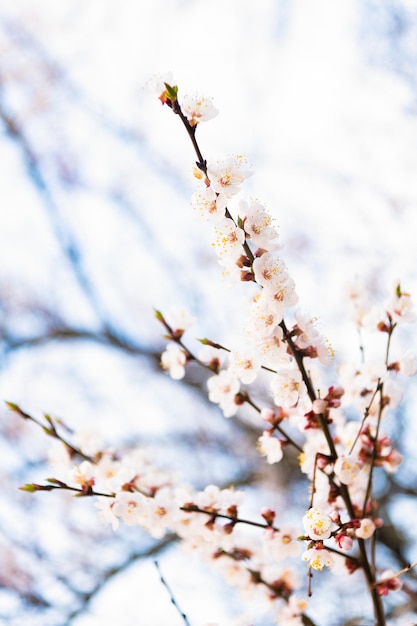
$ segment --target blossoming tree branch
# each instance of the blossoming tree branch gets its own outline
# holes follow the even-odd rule
[[[23,418],[37,423],[54,442],[50,454],[52,466],[58,473],[43,484],[31,483],[23,487],[27,492],[69,490],[78,496],[93,497],[100,521],[117,529],[120,522],[143,527],[156,539],[173,532],[187,546],[200,551],[224,576],[228,583],[240,589],[250,599],[263,602],[277,624],[296,626],[316,624],[308,612],[308,599],[314,592],[313,572],[327,569],[347,577],[359,571],[368,590],[369,608],[376,626],[386,625],[385,596],[401,589],[412,564],[396,572],[377,559],[378,529],[384,525],[373,490],[377,472],[394,473],[403,459],[384,430],[384,419],[400,402],[405,378],[416,373],[416,357],[394,347],[396,327],[416,321],[411,298],[398,281],[388,290],[385,301],[371,307],[365,290],[358,284],[351,292],[352,309],[359,330],[371,328],[379,335],[383,356],[378,362],[364,354],[362,362],[346,365],[332,384],[324,382],[334,352],[320,332],[315,319],[295,308],[298,302],[295,285],[281,256],[278,232],[267,209],[257,200],[240,198],[245,180],[253,173],[242,156],[232,156],[206,161],[195,135],[199,125],[218,114],[209,97],[180,95],[171,77],[156,77],[152,85],[162,103],[169,107],[184,126],[196,154],[194,173],[198,182],[191,206],[213,230],[213,244],[225,276],[231,281],[247,283],[247,315],[238,345],[220,345],[215,337],[200,339],[201,349],[195,354],[187,344],[186,333],[195,320],[190,316],[172,317],[156,310],[156,318],[163,327],[168,344],[161,357],[161,365],[173,379],[182,380],[191,361],[208,370],[208,399],[219,406],[226,418],[234,417],[245,404],[259,420],[258,452],[267,464],[278,464],[290,448],[299,458],[299,470],[306,480],[304,513],[293,527],[280,523],[280,512],[265,502],[255,519],[243,514],[245,492],[211,485],[199,492],[172,473],[156,467],[150,454],[138,448],[123,455],[68,430],[48,415],[41,421],[11,402],[8,407]],[[261,377],[270,387],[261,402],[252,390]],[[260,624],[255,614],[246,624]]]

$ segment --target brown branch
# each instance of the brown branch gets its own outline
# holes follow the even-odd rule
[[[236,516],[218,513],[217,511],[211,511],[201,508],[194,504],[190,503],[180,507],[181,510],[186,512],[193,513],[197,513],[204,514],[208,516],[214,521],[218,518],[225,519],[229,520],[233,526],[237,524],[243,524],[265,529],[271,529],[278,532],[280,530],[274,527],[267,523],[256,522],[251,520],[240,518]]]
[[[386,622],[381,598],[374,587],[375,579],[366,551],[364,540],[358,538],[358,543],[361,556],[361,561],[367,584],[367,586],[373,602],[376,626],[385,626]],[[290,333],[287,328],[284,319],[279,325],[282,330],[289,349],[295,360],[307,390],[307,393],[312,403],[318,398],[310,377],[305,368],[302,355],[298,350],[294,343]],[[167,102],[174,112],[179,115],[186,129],[198,158],[197,166],[207,175],[207,165],[195,138],[195,128],[191,126],[187,119],[182,113],[178,101],[175,96],[175,99]],[[329,428],[323,415],[319,414],[318,417],[319,424],[327,442],[332,460],[335,461],[338,457],[335,445]],[[355,516],[355,514],[347,485],[341,485],[340,489],[340,493],[345,503],[349,515],[352,520]],[[250,250],[245,236],[244,248],[249,259],[253,262],[254,256]],[[228,217],[230,215],[226,209]]]

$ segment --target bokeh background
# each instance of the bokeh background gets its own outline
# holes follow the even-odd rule
[[[192,366],[182,384],[171,380],[159,367],[163,331],[154,318],[154,307],[166,314],[185,309],[199,318],[188,339],[193,348],[202,335],[227,344],[240,317],[240,299],[222,279],[206,226],[196,222],[191,211],[193,149],[179,121],[144,87],[154,73],[172,71],[181,92],[211,95],[221,114],[197,131],[205,157],[245,153],[255,172],[245,184],[245,191],[265,203],[280,227],[283,255],[296,284],[302,307],[317,315],[336,352],[336,363],[359,356],[357,338],[350,321],[346,294],[350,281],[361,276],[375,298],[397,277],[406,290],[417,294],[417,3],[413,0],[260,0],[123,0],[1,1],[0,16],[0,399],[12,401],[39,418],[44,412],[61,418],[74,429],[93,429],[114,446],[151,445],[157,461],[184,474],[196,487],[211,483],[245,485],[252,503],[273,503],[289,516],[305,509],[306,492],[295,479],[295,458],[267,471],[253,446],[263,427],[247,414],[228,421],[205,398],[205,375]],[[20,485],[45,478],[48,442],[39,430],[1,408],[0,619],[14,626],[181,625],[153,563],[156,558],[193,626],[216,622],[226,626],[240,610],[239,599],[195,559],[181,553],[173,538],[156,542],[137,529],[121,528],[116,534],[98,524],[91,502],[56,494],[31,495],[17,491]],[[411,387],[403,408],[390,427],[407,459],[397,477],[379,487],[387,519],[384,555],[395,568],[416,559],[416,525],[406,522],[417,519],[414,410],[415,390]],[[333,581],[337,604],[312,599],[313,613],[330,626],[352,623],[357,605],[351,606],[359,582],[348,592]],[[416,606],[405,597],[406,612],[392,612],[392,624],[405,624]],[[403,336],[411,349],[416,339],[411,332]]]

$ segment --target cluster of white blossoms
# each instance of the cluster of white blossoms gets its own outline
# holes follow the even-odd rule
[[[181,110],[192,127],[196,126],[198,123],[211,120],[218,114],[218,110],[214,106],[211,98],[196,93],[192,95],[185,95],[181,102]],[[162,75],[158,74],[153,75],[148,81],[146,86],[148,90],[156,94],[163,104],[170,102],[172,98],[177,96],[178,88],[170,86],[173,85],[173,77],[171,72]]]
[[[58,475],[51,485],[96,497],[100,520],[116,529],[120,522],[145,528],[154,538],[173,532],[191,549],[198,548],[232,585],[244,592],[244,597],[269,602],[280,599],[275,623],[299,626],[309,622],[305,615],[306,602],[295,595],[304,585],[297,573],[300,565],[320,571],[342,561],[348,574],[362,567],[371,596],[384,595],[401,587],[396,574],[388,569],[377,580],[374,565],[370,566],[364,544],[382,524],[372,490],[374,473],[378,467],[393,473],[401,462],[401,456],[384,430],[384,417],[397,406],[402,396],[401,379],[417,372],[417,358],[411,353],[392,358],[392,336],[397,326],[415,321],[412,299],[396,281],[381,308],[371,305],[364,290],[357,282],[350,292],[354,320],[362,330],[372,327],[382,340],[383,356],[375,361],[364,358],[353,366],[341,368],[336,384],[328,386],[319,372],[332,361],[333,351],[319,331],[316,318],[292,309],[298,302],[295,285],[281,257],[278,232],[269,213],[258,200],[239,198],[243,183],[253,173],[242,155],[205,161],[196,147],[198,187],[192,197],[192,208],[213,227],[213,245],[225,274],[233,280],[252,283],[248,298],[248,312],[239,345],[222,346],[206,338],[195,356],[184,342],[184,334],[196,320],[185,313],[165,317],[157,310],[156,316],[170,342],[161,357],[161,365],[173,379],[183,379],[188,364],[193,361],[210,370],[207,386],[209,400],[220,407],[225,417],[233,417],[244,403],[258,413],[262,430],[256,443],[260,454],[268,464],[280,463],[289,447],[297,452],[301,472],[310,482],[309,505],[297,528],[281,527],[275,509],[263,508],[255,521],[240,514],[245,505],[243,492],[211,485],[199,492],[180,482],[175,474],[157,468],[144,450],[130,450],[121,455],[101,448],[95,436],[75,436],[73,448],[59,440],[51,453],[51,462]],[[195,134],[198,124],[212,118],[217,112],[209,99],[196,95],[178,100],[178,89],[169,76],[155,78],[153,85],[162,103],[167,104],[181,119],[196,148]],[[253,401],[249,389],[255,382],[262,382],[263,400]],[[52,486],[27,485],[28,492]],[[54,426],[48,434],[57,435]]]
[[[102,447],[98,436],[83,432],[73,434],[72,441],[78,441],[80,448],[70,447],[63,440],[56,441],[50,451],[50,463],[57,477],[52,482],[62,488],[97,498],[95,504],[100,521],[116,530],[120,523],[143,528],[153,537],[159,539],[167,533],[175,533],[182,541],[186,550],[198,550],[227,581],[241,592],[255,598],[258,609],[263,604],[266,611],[273,600],[284,600],[285,605],[280,607],[278,613],[289,611],[288,603],[295,589],[299,588],[300,582],[296,569],[288,564],[288,560],[299,556],[301,548],[296,529],[288,526],[278,528],[273,525],[277,513],[271,509],[261,509],[257,522],[251,522],[240,517],[240,511],[244,503],[244,492],[233,489],[223,489],[211,484],[201,491],[193,490],[189,485],[181,483],[174,473],[156,468],[150,452],[140,448],[130,449],[121,454]],[[291,612],[295,626],[301,626],[306,603],[291,601]],[[255,535],[244,532],[247,524],[254,524],[260,532]]]
[[[213,246],[225,273],[232,280],[254,283],[259,287],[254,296],[250,290],[248,316],[242,332],[242,343],[224,348],[210,341],[196,357],[188,354],[188,360],[195,359],[213,371],[207,382],[209,400],[218,404],[226,417],[233,417],[245,401],[251,404],[248,387],[256,382],[262,370],[270,370],[270,395],[260,414],[269,425],[258,438],[257,448],[268,464],[278,463],[283,457],[287,446],[295,445],[299,451],[301,471],[313,481],[314,503],[304,518],[306,541],[310,542],[302,557],[311,568],[320,569],[333,566],[334,557],[326,547],[326,541],[343,552],[353,549],[355,539],[363,540],[371,536],[380,521],[372,512],[376,507],[369,490],[373,469],[380,466],[394,472],[402,459],[381,427],[382,417],[399,403],[402,394],[397,374],[413,375],[417,369],[415,356],[389,361],[388,355],[377,363],[364,362],[350,371],[341,373],[341,382],[318,396],[312,382],[314,361],[325,367],[333,360],[333,350],[320,332],[315,318],[298,310],[293,313],[293,323],[287,327],[286,321],[298,300],[294,283],[281,256],[278,232],[268,211],[258,200],[240,198],[242,186],[252,172],[243,156],[239,155],[200,163],[194,172],[200,184],[192,197],[192,206],[199,217],[212,225],[214,235]],[[389,338],[397,325],[415,320],[411,298],[396,282],[381,308],[372,305],[358,281],[351,290],[353,317],[360,328],[373,328]],[[185,364],[186,349],[182,341],[175,352],[182,368]],[[351,411],[351,402],[356,403],[357,417],[349,420],[341,402]],[[287,431],[303,433],[294,442]],[[346,566],[352,569],[352,560]],[[172,367],[171,376],[177,373]]]

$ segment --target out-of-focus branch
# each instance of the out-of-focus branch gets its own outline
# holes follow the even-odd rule
[[[127,558],[116,565],[109,568],[101,575],[92,589],[85,593],[79,595],[79,606],[70,613],[62,626],[70,626],[76,618],[85,613],[91,603],[94,599],[103,589],[107,583],[138,561],[144,560],[159,555],[176,541],[176,535],[170,534],[159,541],[153,544],[150,548],[129,554]]]
[[[95,331],[87,329],[68,327],[70,326],[62,326],[60,327],[53,327],[45,332],[27,337],[15,337],[5,333],[1,336],[3,344],[3,350],[5,354],[16,350],[44,345],[51,342],[57,342],[88,341],[112,348],[115,348],[127,354],[137,356],[147,356],[155,362],[155,366],[160,360],[160,354],[159,352],[124,337],[119,333],[112,329],[106,329]]]
[[[10,137],[14,140],[20,149],[25,163],[29,179],[41,197],[45,207],[48,211],[55,236],[72,270],[73,274],[92,308],[100,321],[104,323],[105,315],[98,303],[96,294],[90,279],[83,266],[81,252],[75,239],[71,234],[68,226],[64,224],[58,208],[42,172],[39,162],[22,128],[6,110],[0,101],[0,116]]]
[[[128,144],[139,152],[146,155],[146,161],[161,179],[169,182],[173,188],[179,188],[184,189],[188,187],[187,180],[178,168],[178,172],[165,157],[164,151],[156,152],[155,147],[151,146],[145,134],[136,126],[130,126],[116,118],[112,112],[107,110],[104,102],[95,102],[91,93],[87,94],[79,85],[75,84],[64,67],[55,59],[53,59],[39,37],[34,36],[34,31],[26,28],[24,24],[10,17],[3,16],[2,20],[6,27],[8,33],[20,47],[28,51],[30,55],[42,60],[46,72],[62,90],[64,96],[93,118],[103,128],[113,136],[119,138],[124,144]]]

